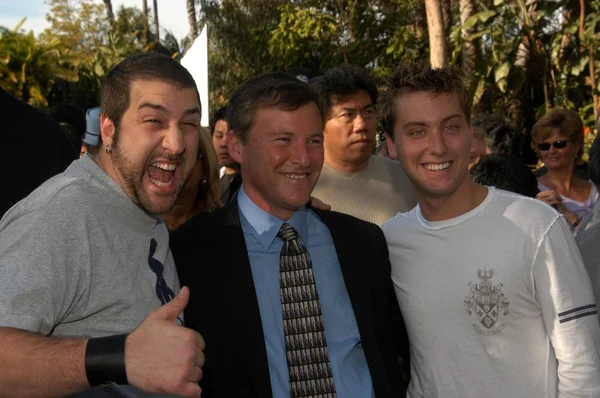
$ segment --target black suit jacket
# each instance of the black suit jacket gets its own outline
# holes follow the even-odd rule
[[[203,398],[218,397],[252,397],[263,398],[272,396],[266,350],[258,304],[248,255],[239,217],[237,199],[224,208],[211,213],[200,214],[179,228],[171,237],[171,245],[181,284],[189,287],[192,293],[184,314],[186,325],[202,334],[206,342],[204,376],[201,382]],[[387,245],[381,229],[377,226],[340,213],[314,210],[331,232],[361,338],[375,393],[378,398],[403,396],[404,390],[397,362],[398,354],[407,359],[408,343],[391,282]]]

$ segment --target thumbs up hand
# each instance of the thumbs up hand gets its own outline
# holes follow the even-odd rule
[[[183,287],[180,292],[172,301],[149,313],[139,327],[132,332],[127,338],[125,348],[125,356],[126,370],[129,383],[147,392],[154,393],[178,395],[185,397],[199,397],[201,392],[198,382],[202,377],[202,367],[204,363],[204,356],[203,351],[205,344],[201,335],[190,329],[174,324],[175,320],[187,305],[190,293],[189,288]]]

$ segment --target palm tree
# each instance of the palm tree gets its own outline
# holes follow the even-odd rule
[[[155,40],[158,42],[160,40],[159,27],[158,13],[157,4],[157,0],[153,0],[154,16],[154,24],[155,36]]]
[[[196,17],[196,12],[195,7],[194,0],[187,0],[187,5],[188,19],[190,27],[190,31],[191,39],[194,40],[198,35],[198,29]]]
[[[112,6],[111,0],[103,0],[104,3],[107,11],[107,15],[111,29],[112,30],[114,30],[115,23],[115,19]]]
[[[44,107],[48,105],[46,95],[55,80],[60,79],[71,81],[77,81],[77,75],[72,71],[60,65],[65,63],[61,59],[58,49],[61,42],[57,39],[36,39],[32,30],[27,34],[18,32],[25,21],[25,17],[14,30],[0,28],[0,84],[7,91],[33,106]]]
[[[145,44],[148,44],[150,40],[150,36],[148,18],[148,5],[147,0],[142,0],[142,10],[145,22],[145,29],[144,34],[145,40]]]

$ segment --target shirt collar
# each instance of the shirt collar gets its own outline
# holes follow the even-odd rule
[[[283,223],[286,222],[294,228],[300,236],[305,244],[308,244],[307,237],[308,239],[307,212],[307,208],[303,207],[297,210],[289,220],[282,220],[278,218],[257,206],[247,195],[242,184],[238,193],[238,206],[242,227],[251,233],[258,240],[265,250],[268,250],[275,239]]]

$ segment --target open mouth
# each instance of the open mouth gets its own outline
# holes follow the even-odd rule
[[[157,186],[163,188],[169,187],[173,182],[174,178],[174,174],[177,168],[177,164],[164,162],[156,162],[149,165],[147,169],[148,175],[151,182]]]
[[[445,162],[443,163],[431,163],[423,164],[424,168],[430,171],[441,171],[449,168],[452,164],[452,162]]]

